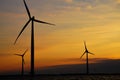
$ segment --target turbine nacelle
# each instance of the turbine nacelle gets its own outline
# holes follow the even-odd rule
[[[90,52],[86,49],[85,52],[88,53]]]
[[[85,51],[80,58],[80,59],[86,54],[84,53],[89,54],[95,55],[94,54],[88,51],[86,44],[86,42],[84,40]]]
[[[28,50],[27,48],[26,51],[22,54],[13,54],[19,56],[24,57],[24,56]]]
[[[28,50],[27,48],[26,51],[22,54],[13,54],[15,55],[23,57],[22,58],[22,63],[25,63],[24,58],[25,55]]]
[[[56,24],[53,24],[46,22],[38,20],[37,21],[33,15],[31,18],[31,15],[27,5],[25,1],[26,0],[23,0],[25,6],[29,19],[34,21],[37,22],[45,24],[54,25]]]

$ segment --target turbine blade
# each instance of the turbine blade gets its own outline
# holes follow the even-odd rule
[[[81,59],[84,55],[86,52],[84,52],[80,58]]]
[[[89,52],[87,53],[94,55],[93,53]]]
[[[46,24],[50,25],[54,25],[55,27],[55,24],[50,23],[38,20],[34,19],[35,22]]]
[[[18,54],[14,54],[14,55],[21,56],[23,55]]]
[[[24,4],[28,14],[29,18],[31,18],[31,15],[27,5],[25,1],[26,0],[23,0]]]
[[[87,50],[86,44],[85,40],[84,42],[85,50]]]
[[[15,45],[18,39],[24,30],[31,20],[30,18],[29,20],[24,26],[17,37],[14,43],[14,45]]]
[[[28,50],[27,48],[23,55],[23,57]]]

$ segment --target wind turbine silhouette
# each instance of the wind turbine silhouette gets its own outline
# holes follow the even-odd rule
[[[23,77],[24,73],[24,67],[25,61],[24,60],[24,56],[27,51],[27,50],[22,54],[13,54],[15,55],[23,57],[22,58],[22,65],[21,74]]]
[[[54,24],[53,24],[39,20],[35,19],[35,17],[33,16],[31,16],[30,12],[25,1],[26,0],[23,0],[25,6],[29,19],[20,32],[15,41],[14,43],[15,45],[17,41],[20,36],[24,30],[30,22],[32,23],[31,26],[31,73],[30,71],[32,77],[33,75],[34,77],[34,22],[45,24],[52,25],[56,25]]]
[[[90,54],[94,55],[94,54],[88,51],[86,44],[86,42],[84,40],[85,51],[80,58],[81,59],[86,53],[86,74],[89,74],[89,67],[88,58],[88,54]]]

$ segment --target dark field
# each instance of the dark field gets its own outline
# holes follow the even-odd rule
[[[23,77],[19,76],[0,76],[0,80],[120,80],[120,75],[38,75],[34,77],[26,76]]]

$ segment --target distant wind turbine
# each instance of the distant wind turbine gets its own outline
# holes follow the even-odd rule
[[[90,54],[94,55],[94,54],[88,51],[86,44],[86,42],[84,40],[85,51],[80,58],[81,59],[86,53],[86,74],[89,74],[89,67],[88,58],[88,54]]]
[[[25,1],[26,0],[23,0],[25,7],[26,8],[29,19],[20,32],[15,41],[14,43],[15,45],[17,41],[20,36],[24,30],[30,22],[32,23],[31,26],[31,76],[34,76],[34,22],[45,24],[52,25],[56,25],[54,24],[53,24],[46,22],[35,19],[35,17],[33,16],[31,16],[30,12]]]
[[[24,67],[25,61],[24,60],[24,56],[27,51],[27,50],[22,54],[13,54],[15,55],[23,57],[22,58],[22,65],[21,74],[23,77],[24,73]]]

